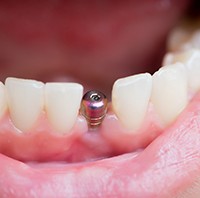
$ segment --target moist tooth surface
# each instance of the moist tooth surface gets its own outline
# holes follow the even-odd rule
[[[112,104],[114,112],[125,127],[132,132],[140,128],[148,107],[149,101],[151,95],[152,83],[152,76],[148,73],[143,73],[145,74],[140,74],[131,76],[124,78],[119,79],[114,83],[112,91]]]
[[[11,118],[15,126],[22,131],[25,132],[31,129],[31,127],[35,124],[39,117],[43,109],[44,105],[44,84],[41,82],[33,80],[29,80],[14,78],[7,78],[5,82],[7,97],[8,106]]]
[[[200,88],[200,50],[198,49],[189,49],[189,50],[181,52],[174,53],[170,53],[166,54],[165,59],[164,57],[163,65],[172,64],[178,62],[180,62],[184,64],[186,68],[188,77],[189,90],[192,92],[196,93]]]
[[[83,86],[79,84],[75,83],[46,83],[45,88],[45,109],[49,120],[55,128],[59,132],[65,133],[70,131],[74,125],[77,118],[83,93]]]
[[[162,120],[164,125],[168,125],[173,122],[186,106],[188,101],[188,82],[187,77],[186,70],[184,65],[180,63],[176,63],[171,65],[165,66],[161,68],[156,72],[154,73],[153,78],[153,84],[151,100],[155,108],[157,113],[158,113]]]

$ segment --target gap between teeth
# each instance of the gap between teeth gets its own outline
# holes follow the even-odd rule
[[[197,30],[190,39],[182,39],[177,45],[176,52],[171,52],[166,54],[163,61],[164,66],[152,75],[148,73],[134,75],[129,77],[119,79],[114,83],[112,91],[112,104],[113,110],[121,123],[127,130],[128,133],[134,133],[138,131],[143,123],[149,104],[152,103],[164,126],[166,126],[172,123],[181,113],[188,103],[189,99],[188,95],[197,93],[200,89],[200,49],[198,49],[194,40],[200,39],[200,34]],[[52,126],[60,133],[69,133],[73,127],[77,119],[83,94],[83,86],[77,83],[43,83],[38,81],[13,78],[7,78],[5,82],[5,87],[0,81],[0,117],[2,117],[8,109],[11,119],[16,127],[23,132],[28,132],[38,120],[42,111],[45,111],[48,119]],[[173,50],[177,35],[185,35],[175,32],[170,38],[170,46]]]

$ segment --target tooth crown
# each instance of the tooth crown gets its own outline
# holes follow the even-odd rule
[[[83,89],[82,85],[75,83],[47,83],[45,87],[45,103],[47,115],[53,126],[60,132],[65,133],[70,131],[74,125],[77,118],[83,93]]]
[[[199,49],[189,49],[191,50],[175,53],[169,53],[165,56],[163,65],[164,63],[165,65],[169,64],[172,64],[177,62],[181,62],[185,67],[187,71],[188,81],[188,83],[190,91],[195,93],[200,90],[200,51]]]
[[[178,115],[180,114],[187,104],[188,100],[188,90],[187,79],[186,70],[183,64],[179,63],[176,63],[176,64],[165,66],[159,69],[158,71],[154,73],[153,78],[153,86],[151,100],[156,110],[161,117],[161,118],[166,126],[167,125],[173,122]]]
[[[140,74],[120,79],[115,82],[113,86],[112,95],[112,103],[114,111],[119,119],[125,127],[129,130],[133,132],[140,128],[141,125],[147,110],[148,105],[151,93],[152,85],[152,77],[150,74],[146,73],[144,74]]]
[[[11,118],[17,128],[23,131],[28,131],[36,122],[42,110],[44,105],[43,91],[44,83],[33,80],[28,80],[13,78],[7,78],[5,84],[7,92],[7,96],[8,106]]]

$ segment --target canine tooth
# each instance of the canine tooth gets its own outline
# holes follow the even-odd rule
[[[83,93],[83,89],[82,85],[75,83],[46,83],[45,88],[45,102],[46,110],[48,118],[52,124],[53,127],[61,133],[68,132],[71,130],[77,118]]]
[[[187,79],[186,70],[183,64],[179,63],[176,63],[176,64],[165,66],[161,68],[156,72],[154,73],[153,78],[153,84],[151,100],[157,112],[161,117],[165,125],[167,125],[173,122],[178,115],[180,114],[187,104]]]
[[[200,50],[198,49],[190,49],[190,50],[182,52],[176,53],[170,53],[165,56],[164,60],[164,64],[173,64],[171,63],[179,62],[183,63],[186,67],[188,78],[188,82],[190,90],[191,90],[194,92],[196,92],[200,90]]]
[[[112,93],[112,103],[114,111],[119,119],[126,128],[132,131],[139,129],[143,121],[148,105],[151,94],[152,84],[152,77],[149,73],[146,73],[142,74],[135,75],[128,77],[119,79],[114,83]]]
[[[19,129],[25,132],[29,130],[36,122],[44,106],[44,88],[43,90],[44,85],[43,83],[38,81],[14,78],[7,78],[5,84],[6,89],[7,93],[8,106],[11,118],[15,126]]]
[[[3,83],[1,81],[0,83],[0,119],[2,117],[5,112],[7,108],[7,102],[5,92],[5,87]]]

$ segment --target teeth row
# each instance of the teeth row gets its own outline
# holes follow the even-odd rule
[[[189,93],[196,94],[200,89],[200,49],[194,48],[180,51],[166,54],[163,61],[164,66],[152,75],[148,73],[140,74],[120,79],[119,79],[114,83],[112,91],[112,107],[119,120],[125,128],[132,133],[136,131],[141,127],[147,112],[150,103],[152,103],[164,126],[171,124],[183,110],[186,106],[188,102],[188,97]],[[31,130],[37,122],[42,112],[45,111],[50,122],[55,129],[62,133],[66,133],[70,131],[75,124],[78,114],[83,93],[83,89],[82,85],[75,83],[43,83],[38,81],[13,78],[6,78],[5,86],[0,81],[0,117],[2,117],[8,108],[11,119],[17,128],[24,132]]]
[[[118,118],[124,126],[132,132],[133,132],[140,128],[146,114],[148,108],[148,104],[152,103],[155,110],[159,116],[164,126],[171,124],[183,110],[188,103],[188,96],[193,95],[199,91],[200,91],[200,30],[197,30],[192,33],[184,29],[176,29],[169,38],[168,47],[172,52],[166,54],[163,61],[163,67],[161,68],[151,76],[149,73],[141,74],[117,80],[114,84],[112,94],[113,101],[112,103],[114,111]]]
[[[50,121],[57,131],[62,132],[69,132],[73,126],[75,122],[78,115],[81,100],[83,93],[83,89],[82,85],[75,83],[48,83],[44,85],[43,83],[38,81],[32,80],[28,80],[13,78],[7,78],[5,83],[6,93],[7,98],[3,97],[0,99],[4,102],[0,103],[3,109],[6,109],[6,99],[9,110],[11,119],[17,128],[25,132],[31,129],[39,118],[43,110],[47,111],[47,116]],[[1,85],[1,92],[5,91],[2,83]],[[3,96],[6,94],[0,94]]]
[[[188,91],[191,90],[195,93],[200,90],[200,50],[193,49],[183,52],[167,54],[164,59],[164,65],[167,64],[152,75],[148,73],[140,74],[120,79],[119,79],[114,83],[112,93],[112,103],[113,109],[119,120],[129,132],[136,132],[141,126],[145,117],[150,101],[163,122],[162,124],[166,126],[173,122],[186,106],[188,102]],[[7,78],[4,87],[3,83],[0,83],[0,117],[4,114],[8,106],[10,116],[15,126],[19,129],[25,132],[30,130],[38,120],[42,111],[46,111],[48,119],[52,125],[57,131],[65,133],[69,132],[75,124],[78,114],[83,93],[83,89],[82,85],[75,83],[43,83],[38,81],[13,78]]]
[[[129,77],[118,79],[114,84],[112,92],[112,103],[114,111],[118,118],[124,126],[131,132],[133,132],[140,128],[142,123],[144,119],[150,102],[153,104],[155,110],[159,116],[164,126],[171,124],[177,117],[181,113],[188,103],[188,99],[189,91],[193,93],[193,94],[200,90],[200,50],[196,49],[191,49],[191,50],[180,52],[176,54],[174,53],[167,54],[164,60],[164,66],[157,71],[152,76],[148,73],[136,75]]]

